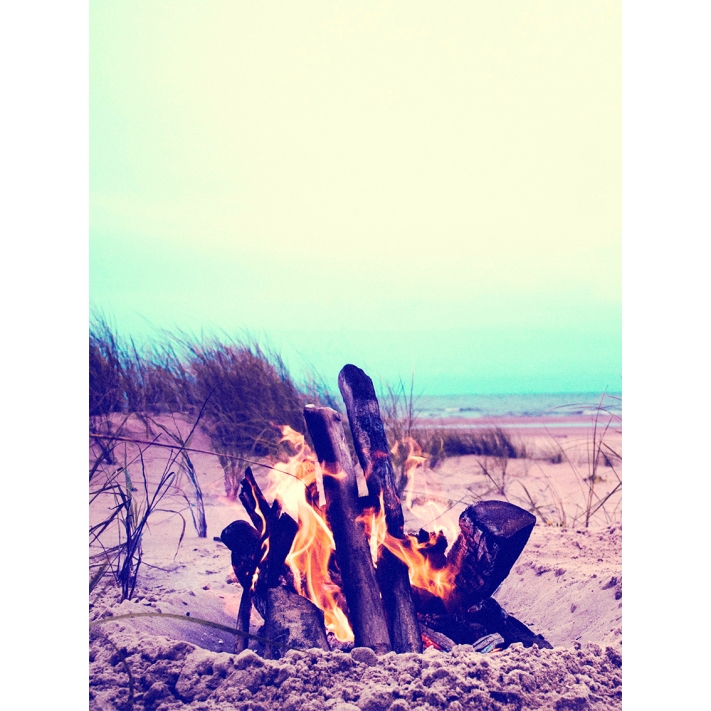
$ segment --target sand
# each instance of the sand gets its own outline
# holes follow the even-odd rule
[[[413,512],[406,516],[411,529],[422,523],[454,531],[459,513],[474,497],[501,498],[501,489],[513,503],[535,502],[540,518],[524,551],[495,596],[504,608],[554,645],[552,650],[514,646],[500,652],[480,654],[461,644],[448,654],[430,649],[424,655],[372,655],[369,650],[290,652],[280,661],[263,660],[249,650],[235,657],[233,634],[189,621],[188,616],[232,627],[242,591],[231,572],[229,549],[214,539],[231,520],[247,517],[240,505],[225,500],[222,469],[214,456],[191,454],[205,496],[208,536],[198,539],[180,495],[164,500],[165,509],[181,510],[188,521],[181,546],[176,545],[182,529],[181,519],[173,513],[156,513],[144,542],[144,560],[133,600],[124,602],[109,576],[90,594],[90,621],[105,621],[90,628],[90,709],[332,709],[339,711],[402,709],[506,709],[511,708],[608,709],[621,708],[621,502],[617,490],[585,525],[590,432],[580,428],[556,434],[565,456],[555,464],[558,447],[548,433],[532,433],[523,428],[515,434],[525,441],[530,458],[505,462],[466,457],[450,459],[434,470],[419,471],[412,488]],[[602,463],[596,470],[595,495],[602,499],[618,485],[620,462]],[[144,455],[150,483],[161,473],[169,451],[152,448]],[[182,619],[147,617],[113,620],[121,615],[139,612],[171,613]],[[95,501],[90,509],[93,522],[105,515],[106,502]],[[210,450],[209,439],[199,431],[190,446]],[[133,419],[129,424],[134,437],[146,437],[145,428]],[[186,430],[188,421],[163,417],[164,424]],[[620,452],[620,432],[607,433],[613,451]],[[266,469],[254,469],[258,480],[264,481]],[[253,611],[253,632],[261,620]],[[191,493],[183,476],[184,491]]]

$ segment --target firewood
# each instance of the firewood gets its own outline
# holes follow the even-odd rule
[[[443,532],[428,532],[421,528],[417,535],[417,540],[420,545],[419,552],[425,557],[432,568],[436,570],[444,568],[447,564],[446,551],[448,542]]]
[[[339,387],[345,403],[355,450],[361,467],[364,471],[370,495],[377,501],[382,492],[387,528],[388,532],[395,537],[403,538],[404,518],[401,503],[394,476],[385,429],[381,418],[379,405],[372,381],[364,371],[349,363],[341,371],[338,379]]]
[[[251,588],[253,577],[261,556],[261,537],[258,531],[245,521],[239,520],[228,525],[222,532],[220,538],[231,552],[231,561],[233,570],[242,588],[242,592],[236,625],[237,629],[243,632],[249,633],[252,602],[252,593]],[[247,648],[248,637],[238,634],[235,638],[235,653],[239,653]]]
[[[392,537],[404,539],[404,518],[400,499],[396,484],[384,426],[381,418],[379,405],[372,381],[364,371],[349,363],[340,372],[338,382],[346,407],[356,453],[365,475],[370,496],[378,505],[382,496],[387,531]],[[407,565],[383,548],[378,561],[378,578],[387,616],[393,648],[397,653],[422,651],[422,641],[411,591]]]
[[[277,659],[282,657],[289,647],[300,649],[318,648],[329,651],[330,647],[326,636],[323,613],[312,602],[282,585],[266,590],[266,600],[265,623],[260,630],[260,635],[278,644],[264,644],[262,650],[265,657],[269,659]]]
[[[253,522],[260,527],[261,535],[245,522],[239,522],[250,529],[252,542],[257,535],[258,545],[257,566],[253,567],[249,579],[242,582],[244,590],[238,615],[238,628],[249,632],[249,620],[252,600],[265,622],[265,637],[293,646],[304,645],[329,649],[325,631],[323,613],[309,601],[299,596],[294,588],[291,572],[285,563],[298,529],[298,523],[282,510],[280,502],[276,499],[269,505],[253,475],[251,469],[247,469],[240,488],[239,497]],[[283,649],[275,645],[269,645],[265,653],[279,656]],[[246,640],[236,640],[235,648],[241,650],[246,647]],[[259,570],[254,592],[251,587],[255,569]]]
[[[398,653],[415,652],[422,652],[422,641],[409,579],[408,566],[385,547],[381,547],[376,571],[376,575],[381,593],[388,624],[388,629],[394,651]]]
[[[455,645],[454,641],[445,635],[430,628],[420,623],[421,634],[430,642],[443,651],[450,652]]]
[[[478,624],[485,628],[488,633],[498,633],[504,638],[505,647],[517,642],[528,648],[537,643],[539,648],[551,649],[552,645],[541,635],[535,633],[522,622],[504,610],[496,600],[490,597],[481,602],[475,610],[469,611],[464,616],[469,625]]]
[[[348,606],[356,646],[371,647],[378,655],[391,651],[391,646],[385,613],[377,582],[368,542],[365,537],[364,529],[356,520],[359,514],[357,486],[355,473],[346,442],[340,414],[330,408],[307,405],[304,409],[304,417],[324,475],[323,480],[326,502],[326,518],[334,537],[336,558],[342,575],[344,592]]]
[[[269,587],[274,587],[279,584],[279,579],[284,573],[284,563],[298,531],[298,523],[282,510],[280,502],[276,499],[269,505],[254,477],[250,468],[246,468],[245,475],[240,487],[239,496],[248,514],[261,534],[262,550],[268,550],[265,560],[259,563],[259,580],[261,585],[265,584]]]
[[[266,532],[264,529],[266,522],[266,515],[270,508],[253,475],[251,468],[247,467],[245,471],[244,477],[239,488],[239,497],[255,527],[263,536]]]
[[[470,608],[475,607],[492,594],[506,577],[525,546],[535,525],[535,516],[512,504],[502,501],[484,501],[466,508],[459,518],[460,533],[447,557],[447,563],[454,573],[454,590],[444,602],[450,612],[463,612]]]

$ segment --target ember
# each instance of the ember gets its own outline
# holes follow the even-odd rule
[[[266,657],[281,657],[286,647],[330,649],[326,629],[339,641],[373,649],[376,653],[421,651],[429,645],[448,652],[457,643],[479,644],[484,652],[517,642],[551,646],[502,609],[491,596],[506,577],[529,539],[536,517],[505,501],[485,501],[469,507],[460,515],[458,535],[447,554],[447,537],[440,531],[405,534],[403,511],[377,399],[371,379],[360,369],[348,364],[339,374],[339,386],[345,402],[355,450],[365,481],[360,483],[346,441],[341,416],[330,408],[307,405],[303,412],[315,452],[308,446],[304,436],[288,427],[282,427],[282,439],[296,454],[270,472],[265,495],[248,468],[238,494],[254,526],[239,520],[224,529],[221,538],[232,552],[232,567],[243,589],[237,627],[247,633],[252,602],[265,620],[257,634],[274,642],[258,648]],[[412,471],[424,461],[417,447],[411,446],[402,471],[407,476],[406,505],[412,506]],[[245,638],[238,637],[237,652],[245,648]]]

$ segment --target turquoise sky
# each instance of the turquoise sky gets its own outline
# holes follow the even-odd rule
[[[312,365],[334,386],[341,365],[353,361],[377,379],[409,379],[414,368],[417,389],[428,394],[621,390],[621,70],[619,2],[315,2],[114,2],[91,0],[90,284],[92,306],[112,317],[121,333],[142,338],[161,328],[255,334],[279,348],[296,371]]]

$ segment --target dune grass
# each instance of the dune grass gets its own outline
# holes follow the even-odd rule
[[[571,403],[562,409],[587,410],[591,413],[591,427],[584,461],[576,461],[569,455],[566,446],[549,430],[549,444],[540,449],[530,450],[502,428],[469,430],[421,427],[419,419],[413,379],[408,388],[401,382],[396,386],[381,385],[380,404],[401,494],[407,489],[409,469],[414,465],[435,470],[446,458],[470,455],[475,457],[480,476],[470,487],[470,494],[460,501],[446,501],[449,509],[461,503],[469,504],[487,498],[504,499],[526,509],[538,517],[543,524],[567,528],[589,527],[594,520],[610,525],[616,520],[620,500],[614,498],[622,489],[620,470],[622,455],[610,445],[609,435],[622,423],[614,405],[619,398],[604,393],[596,403]],[[543,496],[533,494],[519,478],[510,476],[510,460],[525,460],[524,467],[540,466],[541,462],[566,465],[573,473],[580,489],[582,505],[565,501],[550,476],[546,475],[547,493]],[[614,486],[608,491],[600,493],[600,485],[604,480],[600,470],[604,467],[614,479]],[[411,492],[422,495],[426,492]]]

